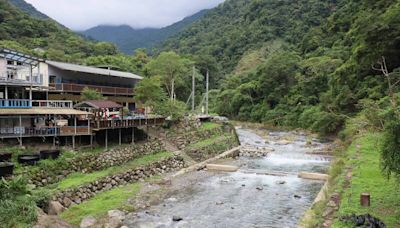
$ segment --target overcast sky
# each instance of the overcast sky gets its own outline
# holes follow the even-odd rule
[[[64,25],[74,30],[82,30],[99,25],[117,25],[126,24],[135,28],[154,27],[158,28],[169,25],[195,13],[203,9],[214,7],[225,0],[25,0],[33,5],[39,10]]]

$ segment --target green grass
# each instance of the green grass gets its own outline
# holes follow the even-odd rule
[[[101,178],[118,173],[120,173],[130,169],[135,168],[139,166],[146,165],[159,160],[169,157],[173,156],[173,152],[162,152],[154,154],[147,155],[131,161],[123,165],[109,168],[104,170],[86,174],[82,173],[75,173],[71,174],[63,180],[54,187],[59,190],[64,190],[70,188],[77,187],[81,185],[89,183]]]
[[[219,124],[212,122],[204,122],[206,123],[202,123],[200,130],[204,130],[203,131],[207,130],[211,130],[216,128],[221,127],[221,124]]]
[[[399,192],[400,186],[394,178],[388,179],[381,173],[379,161],[380,161],[380,155],[378,147],[378,141],[382,138],[382,134],[378,133],[368,133],[363,136],[355,140],[348,149],[348,153],[349,159],[345,163],[353,166],[353,174],[349,188],[345,189],[343,193],[338,216],[353,214],[363,214],[368,213],[380,219],[389,227],[400,228],[400,196]],[[360,194],[363,192],[368,192],[371,196],[371,207],[360,207]],[[333,228],[353,227],[337,220],[334,221]],[[356,146],[357,144],[361,145],[360,153],[358,156]]]
[[[89,215],[99,218],[104,215],[110,210],[122,207],[127,200],[135,195],[139,192],[141,187],[141,183],[134,183],[110,190],[110,191],[103,192],[97,195],[93,198],[79,205],[75,205],[62,213],[61,217],[76,227],[79,226],[80,221],[85,217]]]
[[[210,138],[203,140],[193,144],[191,144],[186,148],[189,149],[196,149],[203,148],[207,146],[211,145],[220,140],[220,139],[225,136],[218,135],[215,135]]]

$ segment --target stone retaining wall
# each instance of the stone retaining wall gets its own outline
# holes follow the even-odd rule
[[[215,156],[228,150],[238,146],[239,145],[236,139],[236,137],[232,136],[228,136],[226,137],[222,137],[218,139],[210,145],[208,145],[198,148],[191,148],[185,149],[185,153],[191,157],[193,159],[198,162],[200,162]]]
[[[63,179],[71,173],[77,172],[88,173],[104,169],[110,167],[123,164],[141,156],[151,154],[164,150],[162,141],[154,140],[144,144],[132,145],[115,148],[109,151],[96,154],[91,153],[79,155],[69,160],[58,165],[54,165],[50,167],[43,168],[33,173],[28,173],[28,178],[30,183],[40,187],[53,183],[55,183]]]
[[[113,188],[131,183],[156,175],[169,172],[178,170],[184,168],[185,164],[184,159],[180,156],[173,156],[151,164],[126,171],[126,172],[113,175],[102,178],[93,182],[80,187],[66,190],[62,192],[57,193],[53,198],[54,201],[57,201],[67,208],[75,204],[79,204],[93,197],[97,194],[101,192],[109,190]]]
[[[205,130],[200,130],[197,128],[193,128],[195,129],[190,128],[191,130],[183,132],[168,134],[167,136],[169,140],[169,141],[174,142],[176,147],[181,150],[185,149],[188,145],[193,144],[198,142],[209,138],[216,135],[222,135],[228,133],[235,135],[234,129],[232,125],[226,124],[224,124],[219,127]]]

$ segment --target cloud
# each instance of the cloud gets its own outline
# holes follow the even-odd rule
[[[64,25],[74,30],[82,30],[99,25],[119,25],[126,24],[136,28],[140,28],[151,27],[158,28],[166,26],[178,21],[201,10],[214,7],[223,2],[225,0],[25,0],[33,5],[39,10]]]

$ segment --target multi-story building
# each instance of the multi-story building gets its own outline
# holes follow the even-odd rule
[[[107,116],[100,118],[94,114],[100,112],[104,113],[110,109],[103,104],[114,106],[110,108],[118,108],[122,111],[122,107],[126,107],[131,110],[135,110],[134,95],[134,86],[142,77],[131,73],[59,62],[48,61],[8,49],[0,49],[0,140],[16,138],[21,146],[24,138],[33,138],[52,139],[54,144],[61,138],[65,139],[72,138],[73,147],[75,144],[75,137],[90,136],[90,143],[92,143],[94,135],[102,135],[107,140],[108,130],[119,132],[119,142],[121,143],[121,132],[132,132],[132,142],[134,129],[141,126],[157,125],[164,123],[164,118],[144,116],[128,117],[122,112],[117,119]],[[85,103],[74,109],[74,104],[81,103],[81,92],[86,87],[97,90],[106,97],[109,102],[102,102],[99,108],[97,102]],[[97,110],[95,113],[89,110]]]
[[[99,92],[109,100],[114,101],[132,110],[135,110],[134,93],[134,87],[137,82],[143,78],[139,76],[128,72],[118,71],[87,66],[83,66],[74,64],[50,61],[46,61],[48,70],[50,91],[49,92],[49,99],[60,100],[66,99],[76,102],[80,101],[80,94],[85,87],[96,90]]]

